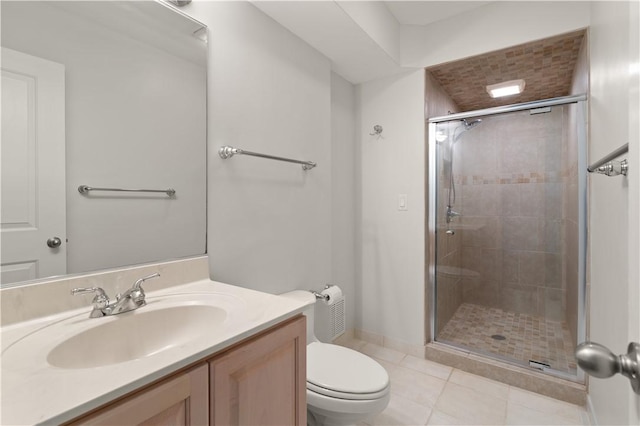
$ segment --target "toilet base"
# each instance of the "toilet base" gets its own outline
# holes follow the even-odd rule
[[[307,426],[357,426],[357,423],[368,420],[374,416],[358,417],[357,421],[349,421],[346,419],[341,419],[340,421],[336,421],[335,419],[325,416],[314,414],[311,411],[307,410]]]
[[[390,392],[387,392],[382,398],[374,400],[344,400],[323,396],[307,389],[307,402],[308,424],[311,426],[352,426],[363,421],[367,420],[383,411],[388,405],[390,398]]]
[[[307,410],[307,426],[319,426],[316,419],[315,415],[309,410]]]

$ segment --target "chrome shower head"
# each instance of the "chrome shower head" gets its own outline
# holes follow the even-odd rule
[[[454,135],[452,143],[456,143],[458,140],[466,131],[470,130],[481,123],[483,119],[476,119],[472,121],[468,121],[467,119],[463,119],[461,120],[463,124],[464,125],[460,126],[458,125],[454,131]],[[459,134],[457,131],[460,130]]]
[[[465,130],[469,130],[478,125],[482,122],[482,119],[478,119],[471,121],[470,122],[465,119],[462,120],[464,124]]]

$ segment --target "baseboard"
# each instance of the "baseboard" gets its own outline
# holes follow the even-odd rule
[[[591,395],[587,395],[586,400],[586,404],[588,419],[589,424],[593,426],[597,426],[598,424],[597,418],[595,414],[595,411],[592,400],[590,396]]]

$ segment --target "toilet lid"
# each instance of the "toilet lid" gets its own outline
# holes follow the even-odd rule
[[[312,342],[307,347],[307,382],[314,391],[324,393],[322,389],[345,394],[378,394],[389,386],[389,377],[385,369],[375,360],[354,350],[336,345],[317,342]]]

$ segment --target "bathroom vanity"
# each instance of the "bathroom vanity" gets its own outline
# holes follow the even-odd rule
[[[283,424],[306,424],[306,326],[302,302],[209,280],[206,255],[194,259],[162,263],[62,279],[2,290],[2,391],[1,424]],[[161,276],[146,284],[147,305],[130,312],[90,319],[92,295],[71,296],[70,289],[78,287],[100,286],[109,294],[121,293],[133,280],[157,271]]]
[[[210,358],[132,393],[90,414],[68,423],[74,425],[150,424],[157,425],[204,425],[265,424],[306,425],[305,374],[305,319],[300,315]]]

